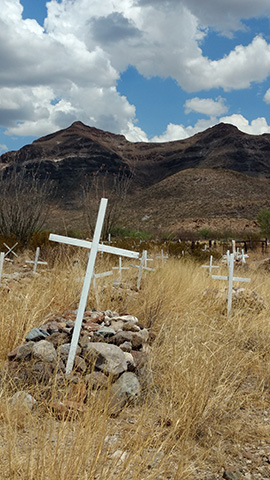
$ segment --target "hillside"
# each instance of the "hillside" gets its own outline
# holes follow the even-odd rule
[[[163,143],[130,143],[125,137],[84,125],[80,122],[76,122],[69,127],[41,138],[17,151],[8,152],[0,156],[0,169],[16,164],[31,169],[38,169],[41,178],[50,175],[58,188],[58,196],[61,200],[61,206],[55,210],[55,218],[61,213],[68,223],[80,223],[81,216],[78,211],[82,187],[85,178],[90,178],[100,170],[107,173],[107,178],[112,178],[120,172],[133,175],[127,210],[122,212],[123,221],[137,228],[151,228],[174,230],[185,226],[192,229],[215,223],[230,224],[240,221],[244,228],[254,227],[253,220],[261,208],[270,206],[270,135],[249,135],[241,132],[234,126],[227,124],[219,124],[187,139]],[[105,192],[110,196],[108,189],[111,185],[110,181]],[[75,218],[72,209],[76,210]]]

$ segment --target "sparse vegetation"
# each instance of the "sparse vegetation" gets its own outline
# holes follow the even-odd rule
[[[257,221],[259,225],[261,233],[266,237],[269,238],[270,236],[270,210],[268,209],[262,209],[259,213],[257,217]]]
[[[1,170],[0,177],[0,236],[12,236],[23,246],[27,245],[33,234],[41,229],[48,215],[49,201],[53,191],[53,186],[49,179],[41,180],[38,175],[38,172],[28,172],[25,168],[19,169],[15,168]]]
[[[17,387],[14,379],[2,376],[0,402],[0,470],[2,479],[40,480],[91,479],[104,480],[151,480],[160,479],[191,480],[221,478],[223,469],[231,465],[240,470],[247,447],[266,450],[270,440],[270,411],[270,332],[268,309],[256,310],[256,302],[234,310],[232,317],[228,321],[224,312],[224,299],[203,294],[208,289],[219,288],[195,262],[170,259],[164,266],[144,277],[141,291],[134,296],[124,289],[116,290],[109,287],[102,291],[102,308],[132,313],[156,336],[151,348],[152,382],[137,405],[127,407],[117,418],[109,416],[108,399],[104,391],[98,390],[86,399],[84,412],[75,412],[67,418],[61,418],[52,412],[50,400],[68,395],[68,386],[64,384],[61,392],[52,387],[50,399],[42,399],[40,386],[36,385],[30,392],[39,400],[39,408],[27,413],[20,408],[11,407],[9,399]],[[6,354],[20,343],[31,328],[40,325],[49,312],[60,313],[77,307],[80,289],[74,280],[73,249],[59,248],[63,252],[53,267],[48,271],[43,275],[20,282],[9,282],[9,287],[0,289],[0,331],[1,335],[0,356],[1,368],[5,370]],[[247,288],[258,291],[267,305],[270,300],[270,278],[267,273],[251,270],[252,283]],[[83,273],[87,256],[86,252],[76,253],[76,277]],[[104,260],[97,268],[106,269],[110,266],[109,259]],[[96,306],[94,296],[89,294],[89,308]],[[128,270],[129,281],[133,281],[134,272]],[[249,463],[251,474],[257,465]]]

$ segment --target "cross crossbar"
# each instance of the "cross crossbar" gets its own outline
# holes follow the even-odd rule
[[[50,234],[49,240],[56,242],[84,248],[91,249],[92,247],[92,242],[60,235]],[[98,244],[98,251],[101,252],[113,254],[122,256],[130,258],[139,258],[139,253],[128,250],[115,247],[112,247],[108,245],[102,244]]]

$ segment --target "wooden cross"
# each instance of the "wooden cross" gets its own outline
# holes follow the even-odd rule
[[[47,262],[40,261],[38,260],[40,252],[40,247],[37,247],[35,256],[35,260],[33,261],[30,260],[26,260],[26,263],[32,263],[33,265],[33,271],[34,275],[36,273],[38,264],[48,265],[47,264]]]
[[[3,269],[5,254],[6,253],[2,252],[0,254],[0,284],[1,286],[1,282]]]
[[[72,370],[76,353],[82,322],[92,278],[93,277],[96,258],[98,251],[118,255],[125,256],[131,258],[139,258],[139,253],[113,247],[106,245],[100,245],[99,243],[105,215],[108,200],[102,197],[100,204],[96,225],[92,242],[58,235],[50,234],[49,240],[80,247],[90,249],[90,253],[83,285],[78,309],[68,358],[66,368],[66,375],[70,374]]]
[[[211,254],[210,257],[209,265],[202,265],[202,268],[208,268],[209,273],[211,276],[212,270],[212,269],[217,268],[219,268],[219,266],[214,266],[213,263],[213,257]]]
[[[227,318],[229,318],[231,312],[232,304],[232,299],[233,283],[234,281],[239,282],[250,282],[250,278],[246,278],[236,277],[233,276],[234,268],[234,253],[230,254],[229,265],[229,275],[227,276],[222,276],[212,275],[212,278],[215,279],[228,281],[228,293],[227,314]]]
[[[122,283],[122,271],[125,270],[129,270],[129,267],[123,267],[122,264],[122,258],[120,255],[119,259],[119,263],[118,267],[111,267],[115,270],[118,270],[119,274],[119,281],[113,283],[116,285],[118,285]]]
[[[14,249],[18,244],[18,242],[17,242],[11,247],[10,247],[5,243],[3,243],[4,245],[8,250],[5,254],[5,257],[11,253],[18,258],[18,255],[13,251]]]
[[[139,270],[137,284],[137,290],[141,289],[140,288],[141,281],[143,270],[152,271],[154,271],[155,270],[146,266],[147,258],[147,251],[145,250],[143,250],[142,255],[140,261],[140,265],[130,265],[131,267],[138,268]]]

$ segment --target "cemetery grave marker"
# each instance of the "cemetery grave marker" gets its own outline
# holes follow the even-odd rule
[[[129,270],[129,267],[126,267],[122,266],[122,258],[120,255],[119,259],[119,263],[118,267],[113,267],[112,266],[113,270],[118,270],[118,276],[119,280],[115,282],[114,281],[114,285],[120,285],[122,282],[122,271],[125,270]]]
[[[140,288],[141,281],[143,270],[152,271],[154,271],[154,269],[146,266],[147,258],[147,251],[145,250],[143,250],[142,255],[140,261],[140,265],[130,265],[131,267],[138,268],[139,270],[137,284],[137,290],[141,289]]]
[[[32,263],[33,265],[33,271],[34,275],[36,273],[38,264],[42,264],[45,265],[49,264],[47,262],[39,261],[40,247],[37,247],[35,256],[35,260],[34,261],[28,260],[26,260],[26,263]]]
[[[93,275],[97,253],[102,251],[108,253],[124,256],[131,258],[139,258],[139,253],[113,247],[106,245],[102,245],[99,243],[105,215],[108,200],[102,197],[100,204],[93,238],[92,242],[82,240],[58,235],[50,234],[49,240],[71,245],[90,249],[90,253],[83,285],[78,309],[69,353],[66,368],[66,375],[70,374],[72,370],[76,353],[83,317],[87,302],[87,299]]]
[[[5,243],[2,244],[9,250],[5,253],[5,257],[6,257],[10,254],[8,253],[11,253],[18,258],[18,255],[13,251],[14,249],[18,244],[18,242],[17,242],[11,247],[10,247]]]
[[[229,318],[231,312],[232,304],[232,300],[233,282],[250,282],[250,278],[246,278],[236,277],[233,276],[234,268],[234,253],[230,254],[229,265],[229,275],[227,276],[222,276],[212,275],[212,279],[223,280],[228,281],[228,293],[227,314],[227,318]]]
[[[208,268],[208,271],[211,276],[212,270],[212,269],[217,268],[219,268],[219,266],[214,266],[213,263],[213,257],[214,256],[210,255],[209,265],[202,265],[202,268]]]
[[[168,255],[164,255],[164,252],[162,248],[161,251],[161,255],[157,255],[156,259],[157,258],[161,259],[161,263],[163,264],[165,260],[166,261],[168,259]]]

